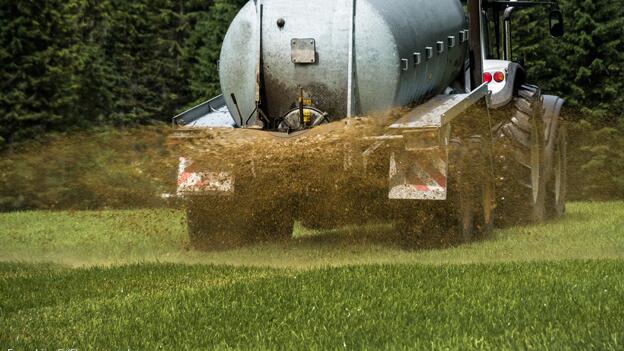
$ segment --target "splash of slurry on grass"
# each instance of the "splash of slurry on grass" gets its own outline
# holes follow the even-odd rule
[[[388,182],[389,149],[396,146],[387,143],[365,158],[362,152],[376,143],[369,137],[384,135],[387,119],[370,117],[349,119],[320,126],[314,129],[289,135],[242,129],[213,129],[179,132],[170,139],[174,153],[193,161],[185,171],[195,173],[207,172],[226,173],[234,177],[234,192],[227,195],[192,199],[200,204],[195,206],[204,218],[216,218],[219,225],[226,228],[209,233],[214,238],[220,235],[225,241],[238,232],[252,232],[244,235],[270,236],[275,232],[262,221],[273,223],[300,220],[305,226],[316,229],[331,229],[346,225],[388,221],[396,214],[398,203],[391,206],[387,196]],[[200,219],[200,226],[209,232],[216,221]],[[267,220],[257,220],[262,216]]]
[[[169,137],[179,132],[165,125],[52,135],[42,140],[17,145],[1,154],[0,163],[0,210],[25,210],[34,209],[71,210],[140,208],[162,206],[161,195],[174,193],[180,155],[190,157],[202,162],[207,169],[224,170],[236,168],[247,171],[253,165],[254,171],[273,179],[303,179],[309,171],[321,168],[337,171],[332,162],[345,159],[343,155],[348,144],[361,141],[360,137],[380,132],[385,121],[383,117],[352,120],[348,122],[340,121],[314,129],[307,133],[285,137],[275,137],[268,133],[252,130],[208,129],[189,132],[190,138],[181,140],[173,147]],[[288,181],[281,184],[270,184],[261,188],[288,193]],[[254,188],[254,192],[246,195],[262,196],[260,188]]]
[[[366,136],[382,134],[386,121],[383,117],[361,118],[335,122],[300,134],[279,136],[255,130],[209,129],[183,133],[190,137],[172,142],[171,133],[178,133],[166,127],[107,131],[93,134],[85,133],[53,137],[46,142],[25,146],[11,154],[0,166],[10,180],[0,190],[0,196],[15,200],[24,195],[24,208],[60,210],[70,210],[63,214],[50,212],[45,220],[33,219],[28,222],[38,228],[39,235],[24,239],[41,248],[38,255],[30,255],[28,249],[0,255],[3,260],[53,261],[71,265],[113,264],[117,262],[165,260],[179,262],[205,262],[208,254],[194,252],[189,248],[182,203],[158,203],[163,192],[174,193],[178,156],[193,158],[200,170],[228,171],[243,175],[237,182],[238,190],[245,190],[244,196],[240,197],[240,207],[260,209],[274,202],[285,200],[291,204],[305,195],[317,199],[308,212],[319,227],[334,228],[333,213],[350,213],[349,204],[333,193],[349,192],[348,187],[359,182],[369,182],[378,188],[385,187],[387,175],[371,177],[363,172],[354,171],[346,172],[346,168],[362,167],[361,155],[350,153],[349,146],[372,142],[363,140]],[[88,222],[79,210],[88,209],[120,209],[170,206],[177,211],[175,223],[164,223],[160,229],[148,225],[161,219],[162,211],[138,211],[144,215],[128,217],[116,212],[90,212]],[[64,235],[77,229],[84,234],[74,243]],[[312,238],[298,240],[312,245],[319,240],[315,233]],[[214,253],[212,262],[218,263],[220,257],[231,262],[221,253]],[[163,228],[173,228],[174,235],[162,235]],[[361,195],[352,190],[350,200]],[[365,215],[357,214],[364,221],[368,220]],[[393,235],[382,236],[385,242]]]
[[[229,172],[238,176],[237,186],[244,196],[255,199],[259,202],[282,196],[296,196],[325,187],[342,183],[348,184],[351,179],[369,180],[367,172],[362,172],[365,161],[356,150],[364,150],[375,142],[365,139],[369,136],[383,135],[384,131],[384,119],[372,118],[359,118],[331,123],[302,133],[287,134],[241,129],[215,129],[188,131],[178,142],[175,153],[194,160],[194,169],[200,171]],[[380,181],[385,183],[387,179],[369,179],[374,182]]]
[[[267,208],[276,210],[268,215],[278,215],[283,208],[274,206],[277,202],[295,208],[304,197],[309,201],[298,209],[303,214],[303,221],[321,228],[339,227],[340,213],[357,224],[371,221],[366,211],[382,212],[372,206],[372,200],[385,199],[387,187],[387,159],[380,166],[371,160],[366,173],[361,153],[353,152],[373,143],[367,136],[384,134],[390,113],[369,118],[357,118],[331,123],[306,132],[290,135],[278,135],[255,130],[225,129],[211,129],[183,132],[187,137],[177,141],[170,135],[181,133],[164,126],[99,131],[51,136],[44,141],[18,146],[12,152],[6,153],[0,162],[0,207],[7,209],[32,210],[66,210],[70,211],[170,207],[184,210],[184,203],[176,201],[163,202],[162,194],[174,194],[179,157],[183,156],[193,159],[199,171],[227,171],[236,174],[239,205],[253,215],[265,215]],[[45,256],[56,261],[64,252],[59,252],[54,257],[55,241],[46,244],[52,252]],[[351,206],[371,201],[371,208],[356,209]],[[379,193],[360,191],[367,188],[384,189]],[[98,257],[99,250],[95,247],[86,254]],[[107,234],[109,242],[115,242],[115,236]],[[129,228],[137,223],[122,223]],[[96,234],[90,240],[97,241]],[[50,228],[42,228],[45,233]]]
[[[3,152],[0,158],[0,211],[29,210],[77,210],[115,208],[119,209],[153,207],[162,206],[161,194],[175,188],[176,160],[165,146],[167,135],[171,134],[171,129],[164,125],[119,129],[107,129],[96,131],[69,134],[51,135],[41,140],[14,146],[12,150]]]
[[[572,203],[565,219],[536,226],[516,227],[496,231],[488,240],[446,249],[405,251],[386,238],[395,235],[392,225],[355,226],[332,231],[312,231],[299,227],[295,229],[296,238],[289,242],[258,245],[218,252],[202,252],[189,249],[184,223],[183,211],[163,210],[108,211],[90,212],[40,212],[0,214],[0,243],[0,262],[53,263],[75,267],[96,266],[117,266],[138,263],[164,263],[268,267],[304,270],[333,266],[381,264],[430,264],[434,265],[576,260],[624,260],[624,239],[620,228],[624,227],[624,202],[608,203]]]
[[[535,236],[542,237],[539,229],[516,228],[494,234],[495,241],[441,250],[404,251],[398,244],[397,232],[383,215],[397,210],[374,201],[387,198],[388,149],[383,149],[365,161],[360,151],[373,143],[365,137],[383,134],[389,119],[381,115],[335,122],[301,134],[280,137],[256,130],[212,129],[182,133],[186,137],[181,139],[169,138],[180,133],[165,126],[117,130],[52,137],[48,141],[20,147],[0,158],[0,207],[7,209],[45,209],[60,210],[156,208],[160,210],[82,212],[68,212],[71,218],[52,212],[43,219],[35,212],[31,218],[16,218],[0,250],[0,261],[57,262],[74,266],[126,264],[130,262],[155,261],[182,263],[249,265],[281,267],[313,267],[349,264],[406,262],[443,263],[467,263],[548,258],[547,253],[566,258],[619,258],[618,245],[586,250],[573,245],[569,255],[550,252],[549,245],[562,248],[568,239],[555,235],[561,242],[531,243]],[[319,230],[296,229],[297,240],[285,243],[264,244],[222,252],[196,252],[189,247],[183,203],[162,203],[161,194],[174,194],[178,159],[181,155],[194,159],[199,170],[216,170],[238,173],[237,189],[245,193],[240,199],[240,207],[262,210],[281,200],[291,205],[305,199],[306,208],[298,208],[303,226]],[[516,236],[526,253],[517,252],[514,245],[510,248],[504,246],[505,241]],[[341,222],[351,222],[357,226],[334,230]],[[583,215],[582,211],[572,212],[573,220]],[[477,259],[473,256],[474,250],[481,256]]]

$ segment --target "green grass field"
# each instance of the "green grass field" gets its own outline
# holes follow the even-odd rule
[[[300,240],[287,244],[264,245],[218,253],[202,253],[189,250],[186,237],[184,212],[172,210],[109,211],[95,212],[35,212],[0,214],[0,261],[37,263],[50,262],[76,267],[95,265],[117,265],[148,262],[222,264],[241,266],[263,266],[295,269],[364,264],[455,264],[568,260],[581,259],[624,259],[624,202],[605,203],[575,203],[570,206],[568,216],[563,220],[536,226],[520,227],[497,231],[486,241],[449,249],[408,252],[395,245],[397,240],[387,240],[393,230],[391,226],[368,226],[360,228],[349,228],[328,233],[312,233],[301,228],[295,231]]]
[[[0,349],[55,349],[64,348],[122,350],[157,349],[313,349],[536,350],[624,350],[624,203],[572,203],[566,219],[542,225],[498,230],[489,240],[455,248],[407,252],[382,239],[393,231],[389,226],[350,228],[330,233],[311,233],[299,228],[294,243],[267,245],[217,253],[200,253],[187,249],[182,212],[163,210],[46,213],[38,212],[0,215],[0,324]]]

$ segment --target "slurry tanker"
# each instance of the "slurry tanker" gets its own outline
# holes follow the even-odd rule
[[[406,243],[413,245],[436,233],[453,236],[464,242],[488,233],[496,219],[509,224],[524,219],[539,221],[564,214],[566,198],[566,127],[560,115],[563,99],[543,94],[539,87],[529,84],[522,64],[512,56],[513,13],[529,7],[542,7],[553,39],[563,36],[563,17],[556,1],[460,0],[256,0],[248,2],[233,20],[224,40],[218,65],[222,94],[174,118],[179,142],[207,138],[201,131],[233,127],[232,137],[245,139],[249,135],[280,139],[280,147],[253,141],[239,148],[226,167],[216,162],[200,161],[203,155],[181,155],[177,193],[188,203],[189,233],[193,246],[210,249],[290,237],[295,220],[317,229],[382,220],[393,220]],[[290,141],[314,133],[321,139],[328,125],[359,120],[360,115],[384,120],[383,128],[369,135],[332,144],[331,160],[342,159],[339,165],[297,187],[296,194],[280,190],[301,177],[288,175],[293,162],[278,164],[279,172],[261,180],[256,169],[277,160],[273,152]],[[240,153],[250,155],[250,161],[241,161]],[[260,193],[275,195],[255,201]],[[319,163],[305,174],[321,167]]]

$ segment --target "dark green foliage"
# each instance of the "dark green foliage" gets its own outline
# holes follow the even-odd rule
[[[608,127],[589,132],[590,138],[589,142],[581,148],[587,158],[581,167],[581,172],[584,176],[583,196],[586,198],[601,199],[624,198],[624,156],[622,153],[624,150],[624,129],[619,129]]]
[[[194,10],[186,1],[161,0],[157,1],[138,1],[112,0],[110,13],[112,20],[110,24],[109,34],[102,44],[105,52],[116,69],[116,83],[112,90],[115,97],[112,119],[121,122],[144,121],[151,119],[166,120],[175,114],[176,110],[186,103],[188,92],[188,68],[182,57],[183,46],[192,28],[188,14]]]
[[[79,118],[89,118],[77,115],[76,106],[81,101],[78,93],[82,88],[76,72],[80,70],[83,63],[75,55],[81,47],[80,28],[75,17],[77,9],[75,2],[56,1],[36,2],[15,2],[3,1],[0,5],[0,89],[0,115],[1,135],[11,141],[15,139],[23,139],[61,126],[70,127],[73,121]]]
[[[624,6],[618,1],[580,1],[566,0],[561,2],[561,8],[566,19],[566,35],[560,39],[549,38],[548,30],[547,10],[542,7],[519,12],[515,19],[515,56],[524,57],[530,80],[539,84],[548,92],[560,95],[567,99],[568,107],[582,114],[579,115],[601,124],[612,123],[621,117],[624,113],[624,69],[621,64],[624,60]]]
[[[245,0],[216,0],[211,11],[206,13],[198,14],[198,23],[195,30],[192,32],[186,47],[185,56],[186,60],[191,63],[191,69],[189,79],[192,99],[191,103],[196,104],[205,101],[206,97],[211,97],[220,94],[219,79],[217,67],[217,63],[219,59],[221,44],[226,33],[227,28],[226,24],[231,22],[241,6],[247,1]]]
[[[624,184],[621,172],[624,166],[624,145],[621,140],[624,132],[624,70],[624,7],[619,1],[581,1],[565,0],[560,2],[566,21],[566,35],[560,39],[550,38],[548,32],[547,10],[542,7],[518,12],[514,18],[515,28],[515,56],[525,58],[529,82],[539,84],[546,93],[562,96],[567,102],[564,116],[568,121],[581,123],[571,126],[570,151],[571,195],[576,198],[621,198],[624,193]]]
[[[0,2],[0,146],[38,136],[46,132],[88,128],[97,125],[111,124],[118,125],[156,120],[166,121],[184,106],[195,100],[207,99],[217,92],[215,68],[221,40],[230,21],[243,1],[237,0],[219,0],[213,9],[212,1],[183,0],[133,1],[119,0],[53,0],[42,2]],[[201,27],[196,31],[197,23],[204,23]]]

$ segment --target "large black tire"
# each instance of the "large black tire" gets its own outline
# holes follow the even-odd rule
[[[419,213],[406,213],[405,218],[399,221],[398,229],[401,233],[404,246],[409,249],[444,246],[460,243],[469,243],[477,237],[487,236],[493,228],[494,216],[494,179],[492,173],[489,148],[480,136],[469,138],[464,142],[459,139],[452,139],[449,145],[449,169],[448,200],[435,206],[424,209],[411,209]]]
[[[245,202],[235,196],[205,196],[190,198],[187,205],[187,221],[190,245],[195,249],[208,251],[232,249],[260,243],[282,241],[291,238],[293,233],[294,221],[288,208],[280,208],[274,205],[261,211],[245,206]]]
[[[530,222],[538,223],[544,221],[546,214],[546,200],[547,170],[544,162],[545,152],[545,131],[543,118],[542,97],[540,88],[530,85],[521,85],[512,105],[511,119],[504,122],[495,129],[496,147],[498,151],[498,168],[501,172],[500,182],[498,186],[498,192],[501,197],[498,221],[505,224],[516,224]]]
[[[549,160],[550,166],[547,189],[546,208],[548,217],[556,219],[561,217],[566,213],[567,190],[567,127],[559,120],[555,121],[548,121],[554,127],[551,136],[554,139],[548,143],[546,159]]]

